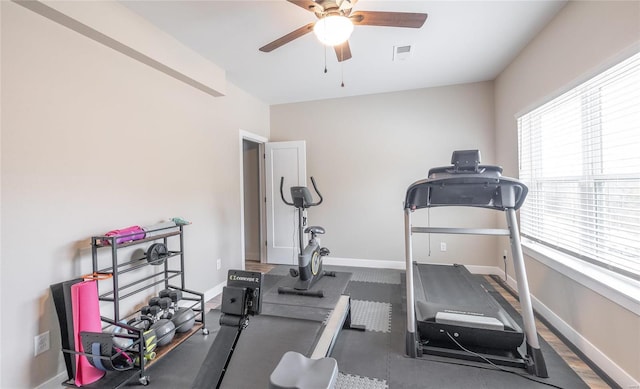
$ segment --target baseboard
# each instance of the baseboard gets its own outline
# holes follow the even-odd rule
[[[405,261],[381,260],[358,259],[350,258],[324,257],[322,261],[324,265],[338,266],[342,266],[363,267],[381,269],[386,269],[405,270]]]
[[[500,268],[493,266],[489,266],[469,265],[465,265],[465,266],[469,271],[469,272],[473,274],[490,275],[499,275],[503,274],[502,270]]]
[[[204,298],[205,302],[206,302],[219,295],[222,294],[224,286],[226,286],[226,281],[225,281],[210,289],[204,292]]]
[[[66,381],[68,378],[66,370],[64,370],[55,376],[36,387],[35,389],[58,389],[60,388],[62,383]]]

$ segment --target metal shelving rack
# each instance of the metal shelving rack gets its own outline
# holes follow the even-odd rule
[[[196,312],[196,323],[191,330],[183,334],[177,334],[171,344],[158,353],[156,359],[148,361],[141,357],[139,365],[135,369],[124,372],[109,372],[108,376],[95,383],[100,387],[121,387],[137,375],[141,384],[147,385],[150,380],[144,370],[200,329],[204,335],[208,334],[205,321],[205,309],[204,294],[185,288],[184,260],[184,225],[179,225],[147,231],[145,235],[153,235],[142,239],[119,243],[118,240],[128,235],[112,236],[95,236],[91,238],[92,258],[92,265],[94,274],[108,274],[110,278],[101,282],[111,282],[111,290],[100,294],[98,300],[113,303],[113,318],[101,316],[101,320],[106,323],[106,327],[113,326],[131,327],[121,325],[119,321],[134,317],[137,312],[122,316],[120,309],[120,301],[162,284],[165,288],[183,291],[182,301],[191,302],[191,305],[182,305]],[[162,265],[151,265],[147,259],[146,254],[143,258],[121,261],[118,257],[118,251],[123,248],[160,241],[169,249],[169,241],[170,237],[179,237],[178,250],[168,250]],[[148,267],[159,268],[150,274],[145,274],[136,279],[125,284],[120,282],[121,275]],[[137,338],[133,345],[140,355],[144,354],[144,343],[141,339],[143,331],[139,329]],[[110,248],[110,263],[105,266],[100,266],[99,252]]]

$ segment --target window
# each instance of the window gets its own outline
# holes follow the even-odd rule
[[[529,194],[520,214],[522,236],[633,278],[640,280],[640,52],[632,57],[538,108],[518,118],[520,178],[529,188]]]

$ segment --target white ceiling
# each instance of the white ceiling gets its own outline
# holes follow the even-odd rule
[[[566,0],[500,1],[390,1],[360,0],[352,10],[411,12],[428,13],[427,21],[421,29],[368,26],[356,26],[349,42],[353,58],[338,64],[333,48],[326,50],[327,74],[324,70],[325,51],[312,32],[269,53],[260,52],[258,48],[306,24],[317,20],[314,14],[285,0],[235,1],[127,1],[123,4],[194,50],[226,70],[227,80],[269,104],[278,104],[493,80],[565,4]],[[412,57],[403,61],[392,61],[393,47],[398,45],[412,45]],[[345,86],[340,86],[342,78]]]

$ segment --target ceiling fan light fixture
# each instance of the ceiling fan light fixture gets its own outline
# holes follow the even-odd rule
[[[339,45],[348,40],[354,28],[354,26],[350,19],[341,15],[330,15],[317,21],[314,26],[314,32],[316,36],[324,45],[331,46]]]

